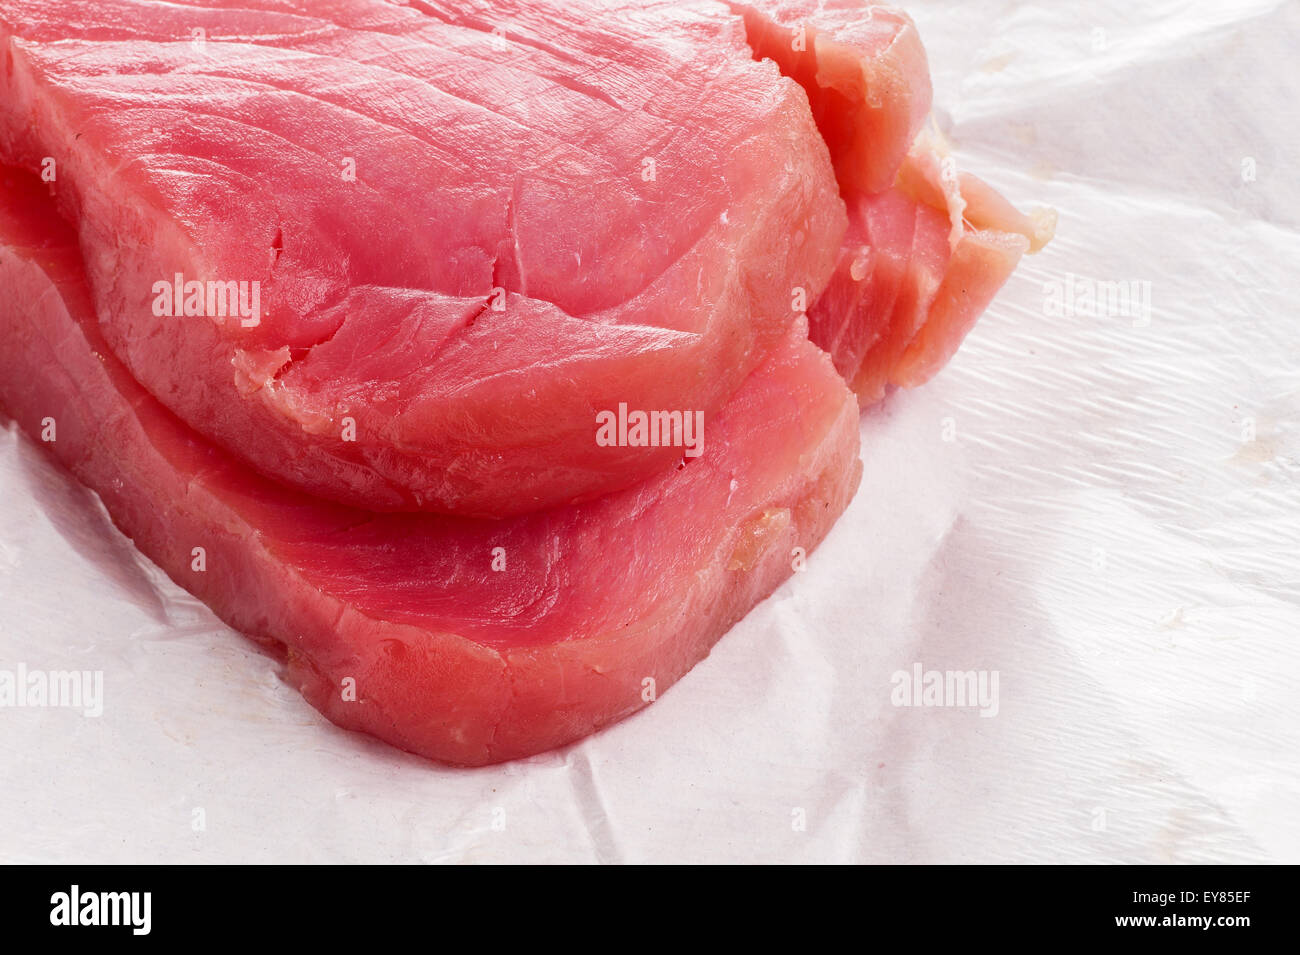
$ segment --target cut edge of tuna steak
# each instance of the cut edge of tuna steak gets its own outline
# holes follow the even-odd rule
[[[831,354],[837,369],[853,387],[864,409],[882,399],[889,386],[914,387],[926,383],[949,361],[1026,252],[1037,252],[1053,237],[1056,213],[1043,209],[1024,215],[985,182],[967,173],[959,173],[939,135],[925,130],[919,135],[890,189],[849,197],[850,224],[836,269],[826,290],[809,311],[810,338]]]
[[[845,195],[885,191],[891,184],[931,109],[932,91],[927,58],[914,22],[903,11],[853,0],[775,0],[757,5],[728,0],[730,6],[743,16],[754,57],[774,60],[783,74],[793,79],[806,91],[815,122],[829,150],[840,186]]]
[[[729,627],[792,573],[798,547],[811,552],[845,508],[859,481],[857,404],[826,356],[796,327],[711,423],[705,455],[635,487],[589,503],[497,522],[418,514],[375,514],[316,500],[266,480],[190,430],[143,390],[110,352],[99,331],[73,231],[60,222],[43,187],[25,172],[0,174],[0,337],[0,407],[36,439],[49,421],[57,429],[46,447],[100,497],[115,524],[155,563],[237,630],[287,647],[287,679],[331,721],[445,763],[479,765],[534,754],[575,740],[642,707],[691,668]]]
[[[409,3],[321,0],[308,15],[282,0],[240,0],[226,8],[120,0],[12,0],[1,13],[0,154],[32,170],[53,159],[61,205],[76,223],[107,342],[143,386],[191,426],[267,475],[310,493],[377,510],[432,509],[496,518],[594,497],[675,465],[679,448],[598,446],[595,413],[617,407],[716,411],[796,319],[792,289],[814,301],[830,279],[847,222],[841,194],[891,181],[930,103],[925,54],[906,15],[853,3],[775,5],[778,17],[812,16],[805,53],[781,51],[785,23],[714,3]],[[175,277],[204,284],[258,281],[263,315],[255,327],[207,316],[156,316],[159,284]],[[455,129],[460,156],[420,132],[431,127]],[[338,171],[350,159],[361,172],[349,182]]]

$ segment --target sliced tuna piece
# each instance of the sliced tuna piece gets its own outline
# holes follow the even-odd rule
[[[967,174],[957,175],[934,137],[921,130],[932,101],[927,62],[914,25],[905,14],[882,7],[865,7],[857,0],[779,0],[773,3],[731,5],[744,16],[756,57],[769,58],[807,90],[813,114],[829,150],[850,220],[831,280],[808,312],[812,339],[832,354],[837,368],[851,382],[864,407],[879,401],[890,384],[913,386],[924,383],[948,361],[1027,249],[1035,251],[1051,237],[1051,222],[1022,215],[988,185]]]
[[[950,259],[949,222],[942,212],[895,189],[876,194],[856,196],[850,202],[850,230],[838,266],[827,291],[809,312],[811,338],[831,354],[838,370],[860,395],[864,407],[880,399],[890,371],[923,323]]]
[[[722,4],[550,0],[453,4],[375,0],[215,0],[202,4],[120,0],[7,0],[0,12],[0,157],[48,175],[79,236],[107,344],[148,391],[196,430],[266,474],[306,491],[374,509],[427,509],[496,517],[599,495],[673,465],[676,448],[603,447],[595,441],[597,412],[614,408],[700,410],[711,417],[795,321],[791,289],[820,293],[832,272],[847,222],[824,136],[837,122],[838,99],[816,93],[819,134],[803,88],[753,56],[742,17]],[[853,108],[844,119],[847,155],[881,177],[907,136],[908,120]],[[898,33],[900,49],[912,49],[910,24],[871,15],[872,50]],[[888,142],[849,136],[859,121],[887,131]],[[231,289],[254,315],[219,315]],[[857,96],[861,84],[831,78],[831,87]],[[835,44],[836,78],[852,54]]]
[[[856,0],[777,0],[759,3],[730,3],[744,17],[755,56],[769,58],[807,91],[813,115],[829,149],[844,195],[879,192],[889,188],[930,110],[932,93],[927,59],[915,25],[904,12]]]
[[[711,421],[704,455],[637,486],[588,503],[495,522],[420,514],[376,514],[320,501],[270,482],[184,425],[138,385],[101,336],[73,231],[61,223],[42,187],[24,173],[0,174],[0,408],[35,438],[54,429],[48,449],[101,497],[114,522],[151,559],[236,629],[287,649],[287,678],[330,720],[439,761],[475,765],[524,756],[575,740],[646,705],[696,663],[727,628],[791,574],[794,548],[813,549],[844,508],[859,482],[857,405],[826,357],[795,328]]]
[[[826,292],[809,311],[810,337],[828,352],[865,407],[882,399],[889,384],[911,387],[925,383],[946,364],[1026,252],[1039,250],[1051,237],[1056,222],[1053,213],[1022,214],[992,188],[974,176],[959,172],[932,136],[922,134],[899,171],[896,184],[884,192],[850,197],[848,204],[850,224],[837,266]]]

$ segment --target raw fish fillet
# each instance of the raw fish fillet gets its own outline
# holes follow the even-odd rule
[[[432,510],[498,517],[595,497],[676,465],[681,448],[597,446],[595,412],[617,408],[704,411],[707,422],[798,319],[794,289],[814,303],[832,278],[849,220],[844,198],[890,185],[930,105],[925,55],[905,15],[855,2],[775,4],[763,12],[711,2],[282,0],[6,0],[0,10],[0,160],[51,173],[62,212],[76,225],[107,346],[147,390],[194,429],[268,476],[314,494],[377,510]],[[228,316],[155,314],[162,310],[215,310],[182,290],[195,283],[255,283],[261,291],[255,325]],[[786,34],[810,17],[802,53]]]
[[[858,485],[856,412],[894,387],[922,384],[946,362],[1022,256],[1051,238],[1050,217],[1022,215],[982,181],[959,173],[922,125],[931,102],[924,52],[906,16],[853,0],[795,0],[750,4],[538,0],[449,3],[375,0],[5,0],[0,10],[0,162],[0,204],[0,407],[99,495],[116,525],[152,560],[232,626],[283,652],[288,678],[328,719],[445,763],[477,765],[529,755],[575,740],[648,704],[706,654],[725,630],[782,582],[827,533]],[[707,437],[698,459],[678,448],[605,448],[595,442],[595,411],[617,407],[705,412]],[[157,281],[259,281],[262,314],[248,326],[234,316],[155,314]]]
[[[287,677],[328,719],[436,760],[472,766],[525,756],[575,740],[646,705],[703,657],[722,633],[793,572],[796,547],[811,552],[846,506],[859,482],[857,404],[828,359],[796,325],[714,419],[705,454],[637,486],[584,504],[498,521],[418,514],[377,514],[321,501],[268,481],[188,428],[141,388],[112,354],[98,329],[73,230],[59,221],[44,188],[25,173],[0,177],[0,407],[37,441],[53,421],[48,449],[101,498],[116,525],[152,560],[237,630],[286,648]],[[195,570],[196,548],[202,548],[204,570]]]

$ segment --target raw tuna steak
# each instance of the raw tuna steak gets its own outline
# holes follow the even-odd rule
[[[0,11],[0,157],[52,178],[62,211],[76,224],[106,343],[143,387],[197,431],[265,474],[311,493],[374,509],[426,509],[496,517],[594,497],[674,466],[680,447],[602,447],[594,440],[596,412],[616,408],[701,410],[709,420],[796,321],[793,290],[815,302],[838,263],[848,219],[843,197],[889,186],[930,104],[924,54],[906,16],[856,3],[778,5],[771,16],[721,3],[542,0],[451,3],[368,0],[208,0],[204,4],[129,0],[6,0]],[[802,49],[786,35],[811,17]]]
[[[375,514],[320,501],[270,482],[192,431],[144,391],[112,354],[98,328],[73,231],[59,221],[41,185],[23,173],[0,174],[0,407],[34,437],[52,420],[51,451],[100,496],[117,526],[174,579],[235,628],[286,647],[288,677],[329,719],[437,760],[476,765],[532,754],[578,738],[635,710],[686,672],[727,628],[791,574],[793,550],[814,548],[854,494],[859,475],[856,403],[826,356],[795,326],[711,422],[704,456],[594,502],[497,522],[418,514]],[[196,547],[204,548],[205,570],[194,570]],[[349,679],[355,681],[355,701],[346,698]]]

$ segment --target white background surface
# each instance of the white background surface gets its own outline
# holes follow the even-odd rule
[[[96,720],[65,710],[0,709],[0,859],[11,861],[1035,861],[1120,862],[1300,861],[1300,343],[1299,2],[1089,2],[911,3],[931,56],[938,118],[960,161],[1024,207],[1049,203],[1062,214],[1056,242],[1022,266],[944,375],[920,392],[897,394],[862,423],[867,476],[855,502],[807,568],[725,637],[711,657],[642,714],[567,750],[488,770],[446,770],[331,726],[279,680],[278,667],[135,554],[88,494],[11,429],[0,431],[0,667],[103,669],[106,713]],[[920,662],[927,668],[999,670],[1000,712],[892,707],[890,675]],[[1150,323],[1124,315],[1047,315],[1047,284],[1070,273],[1083,280],[1151,282]]]

